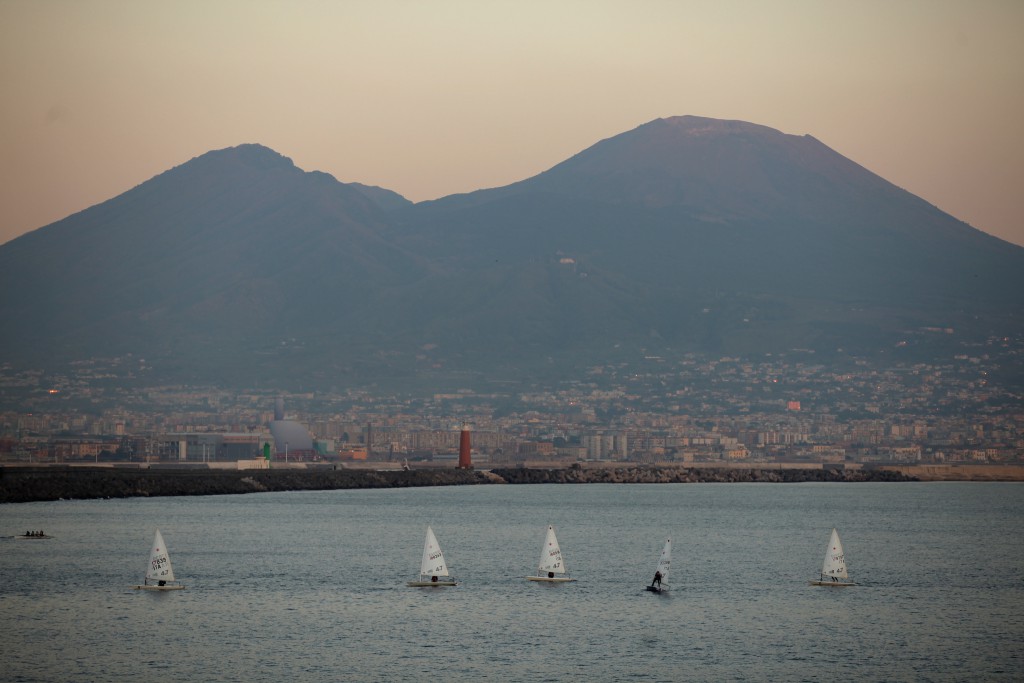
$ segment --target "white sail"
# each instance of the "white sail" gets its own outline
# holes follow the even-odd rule
[[[161,533],[158,529],[155,534],[154,540],[145,577],[147,581],[174,581],[175,579],[173,570],[166,546]]]
[[[449,576],[449,571],[442,552],[432,529],[428,525],[421,564],[420,574],[424,576]]]
[[[668,582],[669,573],[671,562],[671,540],[667,539],[661,552],[656,569],[656,573],[660,571],[661,577],[661,583],[666,586]]]
[[[825,556],[821,573],[822,578],[829,577],[834,577],[840,579],[847,579],[848,575],[845,560],[844,553],[837,530],[833,528]]]
[[[540,573],[565,574],[566,570],[559,545],[552,525],[548,525],[547,531],[539,563],[538,569]]]

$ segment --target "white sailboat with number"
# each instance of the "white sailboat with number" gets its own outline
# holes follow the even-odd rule
[[[144,584],[134,586],[135,589],[162,591],[185,589],[184,585],[177,583],[167,549],[160,531],[156,530],[149,558],[149,564],[145,572]]]
[[[819,580],[810,581],[810,585],[829,586],[852,586],[857,584],[849,580],[844,552],[837,530],[833,527],[827,548]]]
[[[645,590],[657,593],[661,593],[669,588],[668,582],[669,572],[671,564],[671,539],[667,539],[661,552],[658,561],[655,574],[651,584]]]
[[[432,529],[429,525],[427,529],[420,570],[420,575],[418,580],[406,582],[408,586],[416,587],[457,586],[457,581],[445,577],[449,577],[449,571],[443,554]]]
[[[549,525],[547,531],[538,566],[537,574],[528,576],[527,579],[531,581],[548,582],[571,582],[577,580],[569,576],[562,555],[553,526]]]

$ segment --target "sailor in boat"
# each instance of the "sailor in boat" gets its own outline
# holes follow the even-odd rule
[[[166,585],[166,581],[164,580],[159,580],[158,582],[158,586],[164,586]]]
[[[435,575],[431,577],[431,582],[435,582],[434,583],[438,582],[438,576]]]
[[[659,590],[662,586],[662,575],[660,570],[656,571],[656,572],[652,581],[651,587],[653,588],[656,583]]]

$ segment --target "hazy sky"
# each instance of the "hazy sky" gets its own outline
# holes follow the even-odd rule
[[[609,0],[266,1],[254,0],[0,0],[0,243],[100,202],[211,149],[258,141],[293,159],[299,167],[394,190],[415,201],[509,183],[539,173],[596,142],[659,117],[689,114],[750,121],[795,134],[810,134],[847,157],[980,229],[1024,246],[1024,0],[703,1]]]

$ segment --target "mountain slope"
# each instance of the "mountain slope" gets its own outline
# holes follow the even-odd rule
[[[21,292],[2,299],[4,318],[18,320],[21,332],[6,348],[36,358],[132,354],[178,358],[182,366],[203,362],[204,356],[230,362],[232,346],[271,347],[292,336],[324,336],[356,325],[376,294],[379,282],[399,284],[420,268],[419,259],[384,241],[378,234],[386,213],[359,189],[342,185],[326,174],[302,172],[286,158],[256,144],[207,153],[104,203],[10,242],[0,250],[0,286],[6,292]]]

